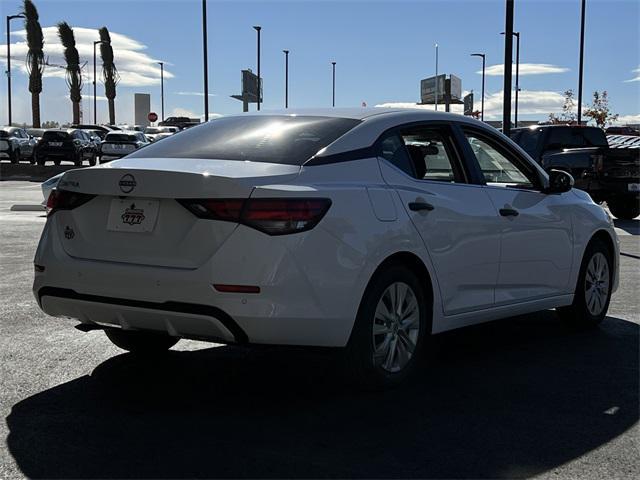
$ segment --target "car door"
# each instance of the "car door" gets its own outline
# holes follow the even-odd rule
[[[543,192],[540,174],[530,161],[499,136],[480,129],[464,127],[467,154],[473,158],[485,181],[484,190],[499,213],[501,223],[500,266],[495,293],[496,305],[515,303],[569,293],[569,281],[572,265],[572,227],[571,208],[566,198],[573,193],[549,194]]]
[[[398,194],[401,202],[423,240],[435,269],[440,290],[444,315],[451,315],[491,307],[494,303],[494,290],[498,274],[500,234],[496,210],[481,186],[470,183],[470,174],[465,167],[453,140],[454,131],[448,125],[428,124],[419,124],[391,130],[381,137],[378,143],[379,163],[383,178]]]

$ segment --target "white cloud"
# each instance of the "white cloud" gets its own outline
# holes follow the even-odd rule
[[[141,86],[160,85],[160,67],[155,59],[143,52],[147,47],[134,39],[125,35],[114,32],[110,32],[114,54],[114,61],[120,75],[120,86]],[[63,54],[64,49],[57,35],[57,26],[43,27],[44,43],[44,52],[49,64],[45,69],[44,76],[63,79],[65,75],[65,68],[59,68],[54,65],[65,65]],[[99,39],[99,34],[97,29],[78,27],[73,27],[78,51],[82,63],[87,62],[86,67],[82,70],[86,82],[93,82],[93,41]],[[14,37],[19,37],[20,40],[11,44],[11,59],[16,61],[20,71],[27,75],[25,60],[28,50],[25,30],[11,32]],[[97,72],[98,82],[101,82],[101,60],[98,44],[97,49]],[[0,62],[6,63],[6,45],[0,45]],[[174,78],[173,74],[165,68],[164,73],[165,78]]]
[[[535,91],[523,90],[519,92],[518,107],[519,115],[537,115],[545,117],[550,113],[557,113],[561,111],[564,103],[564,97],[560,92],[546,91]],[[484,115],[485,119],[501,119],[502,115],[503,93],[500,91],[495,93],[491,93],[485,96],[485,110]],[[434,105],[419,105],[409,102],[387,102],[376,105],[376,107],[403,108],[417,108],[429,110],[434,110]],[[451,105],[451,112],[456,113],[463,113],[463,105]],[[474,101],[474,109],[479,111],[481,104],[480,95],[476,95]],[[440,112],[444,110],[444,105],[440,104],[439,107]]]
[[[633,71],[631,72],[636,74],[635,78],[625,80],[625,83],[632,82],[640,81],[640,65],[638,68],[631,70]]]
[[[546,64],[524,63],[520,63],[519,70],[519,76],[528,75],[534,75],[569,72],[569,68]],[[502,76],[504,72],[504,64],[491,65],[485,69],[485,74],[488,76]],[[514,63],[513,68],[513,75],[515,75],[516,67]],[[482,70],[480,70],[475,73],[482,74]]]
[[[640,112],[639,114],[631,115],[620,115],[617,120],[618,121],[612,122],[618,125],[636,124],[640,124]]]
[[[202,92],[192,92],[178,91],[180,92],[175,92],[176,95],[185,96],[197,96],[204,97],[204,93]],[[209,93],[208,96],[212,97],[218,95],[211,93]]]
[[[182,108],[174,108],[170,116],[194,118],[198,118],[198,114],[197,114],[190,110]]]

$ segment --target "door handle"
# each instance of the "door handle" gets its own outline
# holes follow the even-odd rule
[[[428,203],[424,202],[410,202],[408,205],[410,210],[415,211],[430,211],[434,210],[434,206]]]
[[[519,213],[517,210],[509,208],[503,208],[499,210],[500,215],[505,217],[512,216],[514,217],[519,215]]]

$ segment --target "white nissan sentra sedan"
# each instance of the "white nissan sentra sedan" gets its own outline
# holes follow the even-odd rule
[[[458,115],[411,110],[376,109],[328,110],[249,114],[221,118],[193,128],[109,164],[66,172],[49,198],[50,213],[36,254],[34,293],[44,313],[80,320],[80,330],[102,329],[116,346],[143,355],[170,349],[181,337],[228,343],[346,347],[347,365],[361,378],[376,384],[394,384],[412,372],[429,335],[473,324],[555,307],[559,316],[579,325],[595,325],[605,317],[618,277],[618,243],[610,218],[586,193],[572,188],[572,176],[559,170],[548,175],[513,142],[486,124]]]

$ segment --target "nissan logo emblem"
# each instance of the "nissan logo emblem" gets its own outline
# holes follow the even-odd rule
[[[137,184],[132,174],[126,174],[120,179],[119,184],[120,189],[123,193],[127,194],[133,191]]]

